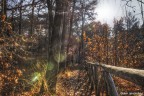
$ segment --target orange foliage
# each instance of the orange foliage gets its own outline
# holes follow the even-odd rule
[[[6,19],[6,15],[2,15],[1,18],[2,21],[5,21]]]
[[[117,37],[111,36],[109,39],[109,28],[106,24],[102,25],[100,23],[94,22],[93,23],[89,25],[92,26],[91,30],[85,31],[84,38],[86,39],[84,39],[86,47],[86,53],[85,51],[86,57],[87,58],[93,58],[93,61],[98,62],[98,61],[102,63],[106,63],[107,61],[108,60],[108,63],[114,65],[112,64],[117,64],[117,66],[130,67],[137,67],[142,68],[139,66],[143,66],[142,62],[139,60],[143,60],[142,59],[144,55],[143,54],[141,55],[138,54],[141,54],[144,42],[144,41],[136,38],[140,38],[135,36],[138,36],[134,34],[140,34],[135,32],[134,32],[130,34],[130,33],[125,32],[121,32],[117,33]],[[108,57],[109,59],[107,59]],[[104,30],[101,30],[102,29]]]

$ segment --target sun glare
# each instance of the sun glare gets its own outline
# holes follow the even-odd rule
[[[117,9],[114,4],[116,3],[111,4],[110,5],[108,1],[104,3],[99,3],[99,4],[95,11],[97,13],[96,20],[97,21],[99,21],[103,23],[107,23],[107,22],[111,24],[113,23],[113,19],[117,16]]]
[[[97,15],[98,13],[97,19],[104,20],[110,19],[114,18],[115,12],[115,11],[112,7],[107,5],[104,5],[99,7],[96,9]]]

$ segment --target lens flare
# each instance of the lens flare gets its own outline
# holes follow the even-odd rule
[[[67,57],[65,53],[60,53],[62,54],[58,53],[60,54],[56,54],[54,58],[58,63],[63,62],[66,58]]]
[[[52,62],[48,62],[47,67],[47,68],[49,71],[53,69],[54,68],[54,64]]]
[[[35,82],[39,80],[41,76],[41,74],[37,72],[35,72],[32,77],[32,82]]]

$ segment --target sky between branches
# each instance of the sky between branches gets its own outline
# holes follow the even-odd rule
[[[113,26],[113,22],[114,18],[119,19],[120,19],[120,17],[126,16],[125,7],[126,2],[124,2],[129,0],[122,1],[124,0],[99,0],[98,3],[97,7],[96,8],[95,12],[97,12],[96,21],[101,21],[102,23],[106,23],[110,24],[111,28]],[[140,8],[140,3],[137,2],[137,0],[132,0],[132,2],[129,2],[128,5],[132,6],[136,6],[132,8],[128,7],[126,7],[127,11],[128,11],[132,12],[135,16],[139,18],[141,22],[141,18],[140,11],[141,13]]]

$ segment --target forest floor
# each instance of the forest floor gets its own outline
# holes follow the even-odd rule
[[[58,76],[56,88],[57,94],[56,96],[96,96],[95,93],[94,89],[92,89],[91,85],[92,83],[90,82],[88,74],[86,70],[84,69],[79,68],[79,66],[77,63],[76,66],[72,66],[68,67],[65,71],[58,74]],[[115,83],[118,91],[120,95],[118,96],[144,96],[142,92],[143,92],[140,87],[134,84],[133,83],[120,78],[113,76],[114,80]],[[27,92],[25,93],[26,95],[10,95],[13,96],[36,96],[34,95],[27,95],[29,94],[32,92]],[[101,95],[99,96],[106,96],[105,94],[106,91],[103,91],[104,93],[101,92]],[[0,81],[0,88],[2,84]],[[39,86],[38,89],[40,88]],[[34,90],[36,91],[35,88]],[[43,95],[46,96],[48,95]],[[102,84],[104,84],[103,82]]]
[[[94,93],[95,92],[90,92],[90,86],[91,88],[88,76],[86,71],[84,70],[78,70],[77,67],[75,71],[73,67],[70,68],[66,69],[66,71],[59,74],[58,76],[57,87],[56,85],[57,91],[57,95],[60,96],[95,96]]]
[[[79,69],[73,70],[76,68],[71,67],[67,69],[65,69],[67,70],[63,72],[58,75],[58,79],[56,89],[57,87],[57,95],[60,96],[95,96],[95,94],[94,90],[91,90],[91,84],[90,84],[88,75],[86,71],[87,70],[77,70]],[[140,87],[135,84],[133,84],[133,83],[123,79],[113,76],[114,80],[115,83],[119,94],[121,95],[119,96],[143,96],[144,93],[143,92]],[[106,96],[105,93],[107,91],[104,91],[103,95],[102,94],[101,92],[101,96],[105,96]]]

